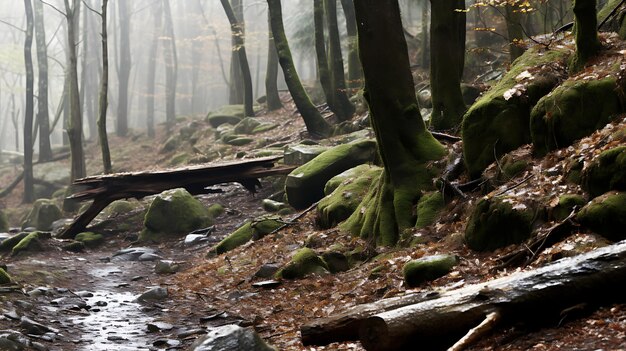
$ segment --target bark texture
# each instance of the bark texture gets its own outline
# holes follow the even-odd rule
[[[597,29],[596,4],[596,0],[574,0],[573,5],[573,10],[575,17],[575,30],[576,53],[570,66],[571,72],[577,72],[581,70],[588,61],[591,58],[597,54],[601,48],[601,44],[598,38]]]
[[[33,3],[35,16],[34,17],[38,67],[39,72],[38,77],[38,95],[37,122],[39,129],[39,161],[42,162],[52,159],[52,152],[50,140],[49,109],[48,111],[48,63],[47,46],[45,34],[43,5],[40,0]]]
[[[277,82],[278,78],[278,58],[273,33],[271,29],[270,18],[268,13],[268,21],[269,31],[268,42],[268,56],[266,74],[265,83],[267,102],[267,107],[269,111],[277,110],[283,107],[278,91],[278,86]]]
[[[28,203],[33,202],[35,197],[34,192],[33,165],[33,135],[34,103],[34,75],[32,57],[32,47],[34,26],[33,11],[31,0],[24,0],[27,27],[26,32],[24,46],[24,54],[26,77],[26,87],[24,125],[23,134],[24,160],[23,164],[24,170],[24,187],[23,202]]]
[[[109,73],[108,50],[107,17],[108,0],[102,0],[101,15],[101,34],[102,56],[102,72],[99,95],[99,104],[97,124],[103,164],[104,173],[112,173],[112,168],[111,159],[107,134],[106,120],[108,104],[108,77]]]
[[[165,86],[166,94],[166,125],[168,129],[172,127],[175,121],[176,109],[177,74],[178,68],[176,42],[172,20],[172,15],[169,0],[165,0],[161,3],[163,4],[164,26],[164,32],[165,38],[163,48],[164,46],[164,52],[166,68],[166,82]]]
[[[348,53],[347,57],[348,67],[347,86],[349,90],[349,94],[354,94],[362,85],[362,73],[361,64],[358,55],[357,28],[354,6],[353,0],[341,0],[342,7],[346,21],[346,26],[348,45]]]
[[[117,117],[116,134],[119,136],[126,136],[128,132],[128,110],[129,84],[131,65],[130,36],[130,0],[122,0],[117,3],[118,8],[119,26],[119,50],[118,73],[118,79],[119,85],[118,89],[117,112]]]
[[[155,132],[154,126],[155,122],[155,115],[156,74],[157,58],[159,43],[159,38],[162,31],[162,7],[160,2],[156,2],[152,9],[154,24],[152,42],[150,48],[150,55],[148,59],[147,93],[146,96],[146,119],[148,135],[150,137],[155,137]]]
[[[336,109],[335,114],[340,121],[345,121],[351,119],[355,109],[349,99],[346,88],[344,68],[344,64],[337,20],[337,7],[336,0],[323,0],[327,22],[329,45],[328,61],[331,80],[331,85],[334,96],[334,100],[336,104]]]

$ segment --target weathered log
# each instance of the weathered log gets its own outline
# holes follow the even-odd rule
[[[254,193],[260,184],[258,178],[289,173],[295,167],[287,166],[274,167],[276,161],[282,157],[268,157],[214,165],[203,165],[167,170],[136,172],[111,174],[88,177],[76,180],[73,184],[74,189],[79,189],[67,199],[78,201],[94,200],[91,206],[84,212],[65,230],[58,235],[59,238],[71,238],[85,229],[90,222],[107,206],[112,202],[120,199],[135,198],[139,199],[151,195],[157,194],[169,189],[178,188],[184,188],[193,195],[215,192],[215,190],[207,187],[219,184],[234,182],[240,183],[248,190]]]
[[[571,258],[563,259],[539,269],[521,272],[480,284],[470,285],[463,288],[443,293],[439,298],[402,307],[375,315],[362,322],[359,331],[361,344],[368,350],[401,350],[418,348],[422,350],[443,350],[452,345],[472,328],[478,325],[489,314],[496,311],[502,315],[502,324],[511,324],[523,321],[535,324],[551,321],[557,322],[561,311],[567,308],[581,303],[604,304],[623,299],[623,290],[626,286],[626,240],[622,242]]]

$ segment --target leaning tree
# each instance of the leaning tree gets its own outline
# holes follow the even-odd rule
[[[354,0],[358,27],[358,41],[365,82],[364,94],[369,106],[372,126],[375,132],[380,156],[385,169],[377,182],[363,199],[357,211],[343,224],[343,228],[384,245],[396,244],[401,232],[414,226],[416,219],[412,213],[415,205],[425,189],[432,188],[432,176],[429,167],[430,161],[442,158],[446,153],[445,149],[431,134],[426,128],[417,104],[407,49],[400,17],[400,10],[397,1],[364,0]]]

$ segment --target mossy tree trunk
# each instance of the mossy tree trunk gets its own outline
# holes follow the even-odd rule
[[[329,38],[329,68],[331,76],[331,85],[333,93],[335,97],[336,107],[337,111],[333,111],[341,122],[351,119],[355,109],[350,101],[347,93],[345,81],[344,64],[341,48],[341,45],[337,20],[337,7],[336,0],[324,0],[324,5],[327,23]]]
[[[24,157],[23,167],[24,169],[24,186],[23,201],[26,203],[32,203],[35,199],[34,190],[33,167],[33,130],[34,108],[34,76],[32,54],[33,31],[34,27],[33,10],[31,0],[24,0],[27,27],[24,44],[24,57],[26,76],[26,89],[25,104],[24,127],[23,131]]]
[[[465,26],[466,16],[464,10],[464,0],[431,0],[431,36],[430,40],[431,52],[431,82],[433,110],[431,120],[431,126],[436,130],[443,130],[456,128],[460,124],[462,117],[466,110],[460,86],[460,81],[463,73],[464,63],[466,30]]]
[[[347,58],[348,64],[347,86],[351,95],[362,86],[362,73],[361,64],[358,56],[357,29],[354,6],[353,0],[341,0],[342,7],[346,21],[346,26],[348,45],[348,54]]]
[[[330,135],[332,131],[330,124],[322,117],[320,113],[311,101],[302,84],[296,71],[284,29],[282,14],[282,8],[280,0],[267,0],[269,7],[270,24],[274,39],[279,60],[287,85],[298,110],[302,116],[308,132],[314,137],[322,138]]]
[[[510,61],[512,62],[524,53],[525,49],[522,45],[520,45],[523,40],[523,30],[521,22],[521,15],[518,8],[514,5],[507,3],[505,6],[506,19],[508,39],[509,41],[509,51]]]
[[[270,18],[268,13],[268,24],[269,28],[268,43],[268,56],[266,74],[265,82],[267,102],[267,107],[269,111],[277,110],[283,107],[278,91],[278,86],[277,82],[278,76],[278,56],[276,51],[276,47],[273,34],[271,30]]]
[[[575,17],[575,31],[576,53],[570,66],[571,72],[576,72],[581,70],[591,57],[595,56],[601,48],[601,44],[598,38],[597,27],[596,0],[573,0],[573,10]]]
[[[228,0],[220,0],[231,26],[233,42],[233,49],[236,54],[238,59],[236,62],[239,66],[241,73],[241,78],[243,82],[243,100],[245,116],[254,116],[253,103],[253,92],[251,75],[246,52],[244,40],[243,22],[243,18],[238,18],[232,8]]]
[[[108,77],[109,73],[108,50],[107,16],[108,0],[102,0],[101,15],[101,34],[102,56],[102,74],[100,83],[99,100],[99,111],[97,121],[99,139],[103,163],[103,167],[104,173],[112,173],[112,167],[107,132],[106,120],[108,105]]]
[[[45,34],[43,2],[39,1],[33,2],[34,10],[34,22],[36,39],[37,57],[39,73],[38,76],[38,93],[37,124],[39,128],[39,161],[46,161],[52,159],[52,152],[50,140],[50,133],[48,103],[48,61],[47,46]]]
[[[372,126],[375,132],[380,154],[384,167],[384,171],[376,183],[364,198],[359,208],[341,227],[383,245],[393,245],[397,243],[400,233],[416,224],[413,208],[426,188],[432,188],[432,177],[427,165],[429,161],[441,158],[445,155],[445,149],[427,130],[420,114],[416,99],[406,44],[400,17],[400,11],[397,1],[363,0],[355,0],[355,8],[358,27],[359,49],[365,80],[365,97],[369,105]]]
[[[230,61],[229,84],[229,104],[244,104],[244,82],[242,76],[242,72],[237,53],[237,39],[233,31],[231,38],[231,43],[232,47]],[[244,17],[243,12],[243,0],[230,0],[230,5],[234,12],[236,17],[241,19],[243,21]],[[243,36],[245,33],[245,27],[240,27]]]

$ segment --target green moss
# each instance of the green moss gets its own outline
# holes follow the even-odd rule
[[[224,142],[226,143],[233,146],[243,146],[251,143],[255,140],[254,139],[246,137],[237,137]]]
[[[15,256],[20,253],[26,251],[39,251],[43,249],[40,239],[47,237],[42,233],[37,231],[29,233],[12,248],[11,255]]]
[[[263,123],[255,127],[251,132],[251,134],[257,134],[272,130],[278,127],[280,125],[276,124]]]
[[[46,199],[39,199],[35,201],[32,209],[25,220],[22,224],[22,228],[34,227],[38,230],[49,231],[52,227],[52,223],[62,217],[61,211],[54,200]]]
[[[583,196],[575,194],[567,194],[559,197],[559,201],[556,207],[552,211],[552,217],[556,220],[560,221],[566,218],[571,212],[576,205],[579,208],[585,205],[586,202]]]
[[[171,152],[175,150],[179,147],[180,143],[180,141],[179,136],[170,136],[165,142],[162,147],[160,151],[160,153],[167,153]]]
[[[109,217],[116,216],[129,213],[136,209],[137,205],[134,204],[129,201],[123,200],[117,200],[107,206],[103,212]]]
[[[210,217],[215,219],[223,214],[224,214],[225,210],[224,206],[220,204],[213,204],[209,206],[208,211]]]
[[[583,171],[583,188],[593,197],[598,196],[610,190],[618,190],[622,191],[626,190],[626,146],[620,146],[603,152]]]
[[[258,240],[283,225],[284,224],[275,217],[263,217],[247,222],[225,238],[216,245],[209,251],[208,256],[218,255],[232,250],[246,243],[251,240]]]
[[[422,196],[418,202],[417,207],[417,221],[415,227],[418,228],[424,228],[434,223],[441,210],[443,209],[445,205],[443,196],[439,191]]]
[[[75,240],[83,243],[85,247],[92,248],[94,248],[98,246],[104,242],[104,237],[102,234],[90,232],[83,232],[81,233],[80,233],[75,236]]]
[[[169,236],[177,236],[182,234],[186,234],[196,229],[210,226],[214,221],[209,215],[207,210],[202,203],[189,194],[185,189],[171,189],[160,194],[152,201],[144,219],[144,225],[146,229],[140,235],[140,241],[150,240],[155,241],[159,241],[163,238],[163,234]]]
[[[189,154],[185,152],[181,152],[173,156],[169,161],[169,165],[172,166],[176,166],[186,164],[189,162],[189,158],[190,158]]]
[[[255,118],[247,117],[243,119],[234,127],[234,132],[238,134],[253,134],[253,130],[262,124]]]
[[[615,241],[626,239],[626,193],[620,192],[609,192],[594,199],[584,207],[581,210],[577,215],[576,218],[579,223],[610,240]]]
[[[436,255],[413,260],[406,263],[403,268],[403,273],[404,279],[408,287],[416,287],[427,281],[433,280],[445,275],[451,271],[453,267],[457,265],[459,261],[455,255]]]
[[[308,248],[303,248],[298,250],[289,263],[275,274],[275,278],[294,279],[302,278],[310,274],[323,274],[328,273],[328,267],[321,257],[320,257],[312,250]]]
[[[10,275],[7,273],[5,269],[1,268],[0,269],[0,285],[5,285],[10,284],[12,283],[12,279]]]
[[[616,77],[608,77],[598,80],[570,80],[563,83],[552,92],[541,99],[532,110],[530,124],[532,140],[536,154],[543,155],[549,151],[565,147],[603,127],[609,122],[613,116],[623,111]]]
[[[516,209],[508,202],[501,198],[483,198],[477,203],[468,220],[465,232],[465,240],[467,245],[472,249],[478,251],[489,251],[512,244],[517,244],[522,242],[530,236],[532,229],[532,223],[534,216],[534,211],[525,206]]]
[[[572,52],[565,49],[545,50],[538,46],[529,49],[513,63],[509,72],[468,110],[463,118],[462,129],[464,160],[472,178],[477,178],[485,168],[494,161],[496,157],[530,142],[529,122],[531,109],[540,98],[550,92],[565,76],[566,72],[553,63],[558,62],[564,62]],[[532,72],[534,79],[520,79],[520,74],[526,71]]]
[[[12,250],[14,246],[15,246],[30,233],[26,232],[21,232],[0,242],[0,251],[6,252]]]
[[[505,180],[511,179],[520,174],[528,168],[528,162],[525,160],[514,160],[507,155],[500,161],[502,166],[502,174]]]
[[[9,229],[8,217],[7,216],[4,212],[0,210],[0,232],[7,232]]]
[[[334,176],[346,170],[367,162],[373,161],[376,154],[376,142],[373,140],[361,140],[353,143],[340,145],[325,151],[307,163],[297,168],[288,175],[285,185],[285,189],[288,201],[290,205],[297,209],[303,209],[324,197],[324,186]]]
[[[375,166],[363,165],[353,169],[354,170],[359,169],[358,172],[350,172],[355,175],[351,178],[345,178],[341,177],[342,182],[332,193],[321,200],[317,207],[319,223],[322,228],[329,228],[348,218],[357,208],[363,197],[369,190],[372,185],[378,180],[383,169]],[[327,183],[325,189],[329,189],[329,184]],[[337,177],[333,177],[329,183],[330,183]]]
[[[244,113],[244,105],[224,105],[217,110],[212,112],[208,114],[206,120],[214,129],[222,125],[227,123],[232,125],[236,125],[240,121],[243,119]]]
[[[64,245],[63,248],[64,250],[72,252],[81,252],[85,249],[85,245],[83,242],[77,241],[73,241],[69,243]]]

